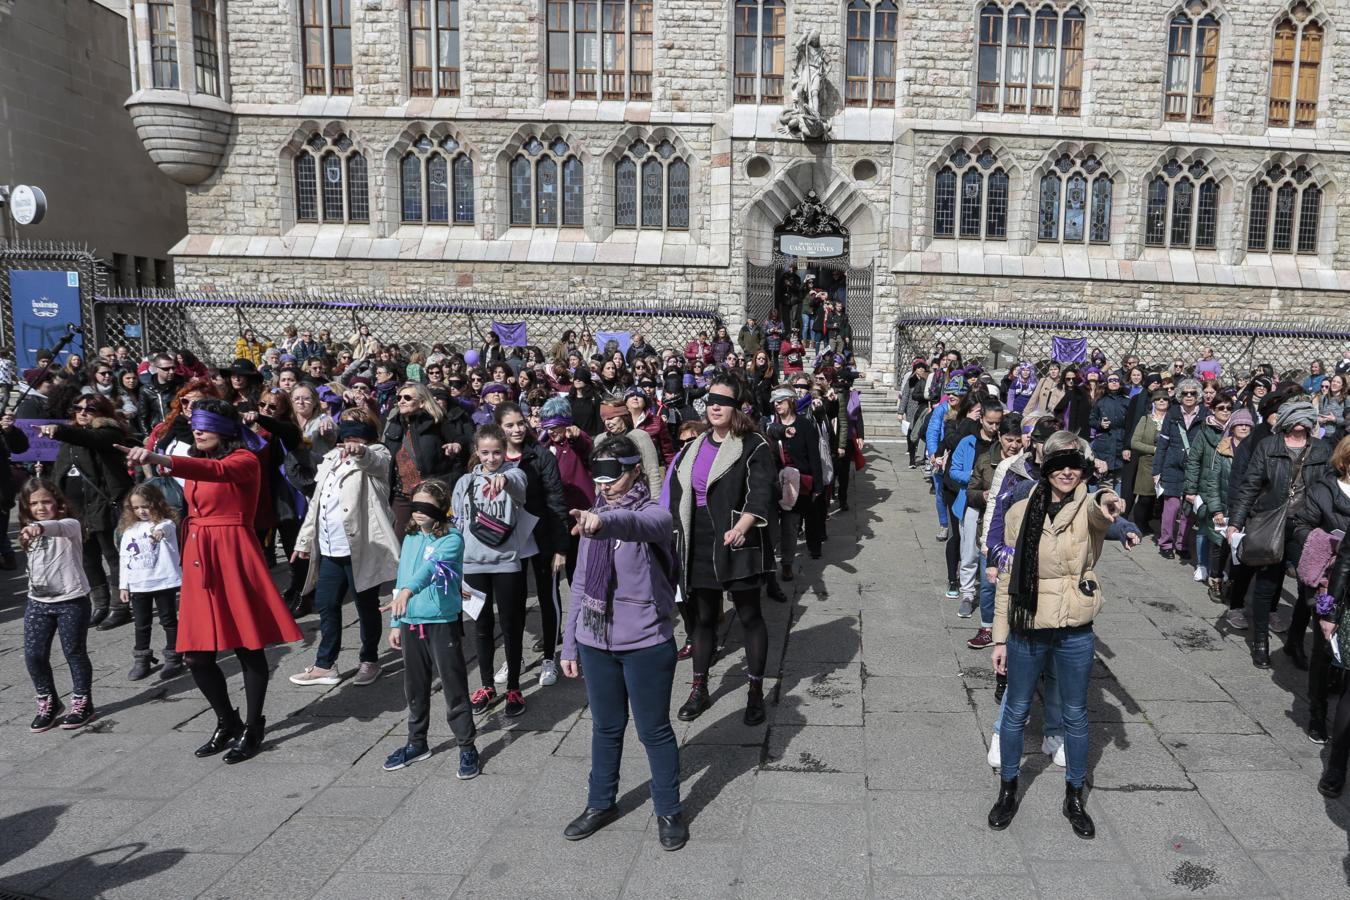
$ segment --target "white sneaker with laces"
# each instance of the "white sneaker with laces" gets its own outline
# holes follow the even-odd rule
[[[494,675],[494,683],[501,685],[506,683],[508,679],[508,664],[504,661]]]
[[[341,678],[335,669],[323,669],[316,666],[308,666],[303,672],[289,677],[291,683],[302,686],[315,685],[321,685],[330,686],[340,684]]]
[[[1198,583],[1203,583],[1207,581],[1209,577],[1208,566],[1200,565],[1195,567],[1193,578]]]
[[[1052,757],[1054,764],[1060,767],[1067,767],[1063,738],[1059,736],[1048,736],[1043,739],[1042,750],[1045,754]]]
[[[1001,756],[1000,737],[998,733],[994,733],[992,737],[989,750],[987,756],[987,763],[997,771],[1001,766]]]
[[[558,680],[558,667],[555,660],[545,659],[542,662],[538,678],[540,686],[550,686],[556,684]]]

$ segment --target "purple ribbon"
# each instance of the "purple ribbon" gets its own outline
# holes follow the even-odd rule
[[[195,431],[206,431],[226,437],[239,437],[246,448],[256,453],[266,446],[266,441],[250,429],[242,427],[241,423],[228,417],[205,410],[193,409],[190,420],[191,428]]]

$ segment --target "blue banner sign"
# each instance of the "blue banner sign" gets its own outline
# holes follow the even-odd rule
[[[69,325],[82,326],[79,273],[59,271],[9,270],[12,308],[13,336],[19,371],[36,366],[36,350],[40,348],[50,349],[69,332]],[[85,356],[81,336],[77,334],[57,361],[61,365],[70,351]]]

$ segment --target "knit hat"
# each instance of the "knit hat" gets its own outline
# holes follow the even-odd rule
[[[618,417],[629,415],[627,407],[620,403],[602,402],[600,406],[600,417],[602,421]]]
[[[1253,426],[1254,422],[1251,412],[1246,407],[1240,407],[1233,412],[1230,416],[1222,431],[1221,439],[1228,437],[1236,426],[1242,425]]]
[[[968,392],[966,382],[964,378],[960,376],[955,376],[950,379],[945,387],[945,393],[949,395],[958,396],[965,396]]]
[[[796,401],[796,396],[795,391],[790,388],[780,387],[772,391],[770,398],[771,403],[776,403],[782,401]]]

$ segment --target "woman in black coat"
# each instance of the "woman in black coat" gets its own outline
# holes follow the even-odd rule
[[[775,461],[782,466],[792,466],[802,477],[801,487],[796,502],[790,510],[778,510],[779,525],[776,545],[781,571],[778,576],[783,582],[794,579],[793,564],[796,556],[797,532],[804,519],[808,548],[812,558],[819,558],[823,540],[824,496],[827,486],[824,481],[818,429],[811,417],[798,414],[796,392],[790,388],[780,388],[772,393],[774,414],[765,421],[765,434],[769,438]]]
[[[1350,752],[1350,697],[1343,696],[1338,704],[1330,739],[1331,747],[1322,776],[1318,784],[1319,792],[1329,798],[1339,797],[1344,789]],[[1324,641],[1340,640],[1340,636],[1336,634],[1338,621],[1350,605],[1350,540],[1343,539],[1329,574],[1328,592],[1333,602],[1332,610],[1321,615],[1320,629]]]
[[[1297,564],[1302,545],[1296,542],[1292,523],[1306,498],[1307,487],[1326,477],[1329,471],[1330,447],[1311,436],[1317,415],[1310,402],[1299,397],[1280,406],[1273,434],[1263,439],[1253,450],[1240,485],[1233,490],[1227,539],[1246,529],[1250,519],[1290,502],[1283,559],[1258,567],[1252,590],[1253,664],[1258,668],[1269,668],[1269,614],[1278,604],[1287,565]],[[1290,627],[1285,637],[1285,652],[1297,663],[1301,661],[1303,639],[1311,614],[1309,590],[1300,588]]]
[[[1053,410],[1056,419],[1063,429],[1085,438],[1089,435],[1089,421],[1093,403],[1085,387],[1079,379],[1079,373],[1076,366],[1066,366],[1061,375],[1060,386],[1064,393]]]
[[[762,685],[767,653],[767,630],[760,610],[760,595],[773,568],[772,542],[766,528],[774,520],[775,466],[768,441],[755,430],[754,421],[740,411],[745,400],[739,380],[722,374],[713,380],[704,398],[709,431],[691,440],[673,462],[669,478],[667,503],[675,522],[677,558],[683,562],[679,578],[685,603],[696,603],[696,624],[693,639],[693,689],[678,714],[682,721],[694,720],[711,706],[706,679],[716,647],[723,592],[730,592],[743,631],[750,684],[744,719],[747,725],[759,725],[765,718]]]
[[[110,604],[110,599],[118,590],[119,550],[114,533],[121,515],[121,502],[133,484],[124,456],[116,447],[132,443],[131,434],[116,411],[112,400],[102,395],[87,394],[79,396],[71,407],[71,420],[68,424],[40,426],[43,436],[62,442],[51,471],[58,487],[80,512],[85,531],[83,550],[83,568],[90,584],[93,613],[90,624],[102,630],[109,630],[130,621],[130,608],[122,603]]]
[[[524,508],[538,520],[533,533],[539,552],[529,558],[534,575],[540,613],[542,637],[534,649],[544,655],[538,680],[543,687],[556,683],[559,674],[554,655],[560,637],[561,599],[556,588],[559,573],[565,570],[571,520],[556,459],[552,453],[537,444],[535,436],[518,404],[506,400],[493,409],[494,422],[503,428],[507,438],[506,455],[508,462],[514,462],[527,476]]]
[[[453,403],[443,410],[424,385],[408,381],[397,391],[395,410],[386,423],[382,440],[391,454],[391,507],[397,534],[403,534],[412,513],[411,498],[421,481],[436,478],[453,485],[466,472],[465,463],[472,441],[474,426],[462,406]]]

